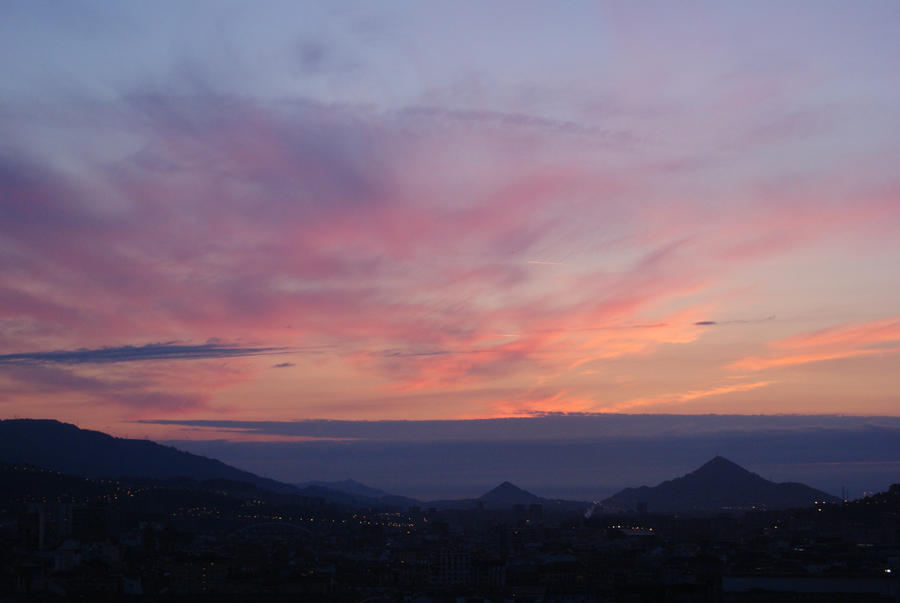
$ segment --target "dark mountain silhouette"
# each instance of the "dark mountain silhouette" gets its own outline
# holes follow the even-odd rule
[[[334,501],[361,507],[387,506],[404,508],[410,506],[422,505],[421,501],[412,498],[391,494],[382,490],[365,485],[352,479],[334,481],[312,481],[292,484],[307,495],[323,496],[329,500],[335,499],[334,492],[341,493],[340,500]]]
[[[606,510],[636,510],[639,503],[647,503],[647,511],[656,513],[695,511],[712,511],[726,508],[737,509],[763,508],[778,509],[809,506],[815,501],[837,502],[837,497],[796,482],[776,483],[765,479],[722,457],[717,456],[693,472],[679,478],[663,482],[655,487],[627,488],[601,502]]]
[[[298,488],[304,488],[314,486],[351,494],[373,498],[379,498],[393,495],[382,490],[365,485],[352,479],[343,479],[345,480],[327,481],[316,480],[292,484]]]
[[[420,506],[442,508],[473,508],[480,505],[490,509],[507,509],[519,504],[535,504],[558,505],[566,501],[559,501],[544,499],[520,488],[507,481],[477,498],[429,501],[425,502],[415,499],[391,494],[379,489],[368,486],[351,479],[335,481],[313,481],[294,484],[306,495],[323,496],[322,491],[341,492],[343,496],[335,498],[332,494],[331,499],[346,505],[361,507],[378,505],[398,507]],[[586,503],[572,503],[583,507]]]
[[[16,419],[0,421],[0,460],[9,463],[26,463],[66,474],[94,478],[116,478],[127,477],[160,479],[187,478],[200,481],[211,480],[228,480],[248,483],[273,492],[288,493],[297,492],[293,486],[243,471],[216,460],[192,454],[146,440],[117,438],[101,432],[80,429],[73,425],[51,420]]]
[[[895,515],[900,513],[900,482],[889,486],[888,490],[849,502],[845,507],[856,511],[863,510],[876,513],[892,513]]]
[[[507,507],[519,504],[541,504],[547,501],[540,497],[522,489],[507,481],[506,481],[477,499],[489,507]]]
[[[27,500],[59,499],[63,502],[68,502],[101,499],[105,495],[112,493],[115,489],[110,484],[74,476],[64,475],[54,471],[25,464],[16,464],[0,462],[0,504],[6,505],[16,498]],[[61,498],[62,493],[66,498]]]
[[[170,499],[172,493],[182,493],[188,497],[194,497],[200,492],[241,499],[250,497],[271,499],[281,501],[290,500],[292,496],[259,489],[252,483],[222,478],[200,481],[184,477],[166,479],[136,478],[112,479],[108,478],[89,478],[64,474],[53,470],[22,463],[9,463],[0,461],[0,504],[7,504],[14,499],[20,502],[55,500],[78,503],[109,501],[120,495],[124,501],[123,492],[128,491],[128,499],[140,492],[167,492]]]
[[[539,504],[549,509],[560,510],[575,510],[582,511],[590,507],[590,503],[582,501],[577,501],[543,498],[518,487],[506,481],[477,498],[429,501],[423,504],[428,507],[434,507],[440,509],[468,509],[478,507],[495,510],[509,509],[516,505],[524,505]]]
[[[294,494],[354,508],[404,508],[416,505],[426,505],[444,508],[473,508],[480,503],[489,508],[508,508],[516,504],[540,503],[547,505],[581,507],[588,503],[542,499],[506,482],[480,498],[426,503],[407,497],[393,495],[351,480],[332,482],[309,482],[298,487],[255,475],[213,459],[185,452],[147,440],[117,438],[101,432],[81,429],[74,425],[52,420],[15,419],[0,421],[0,462],[32,465],[70,476],[93,478],[127,479],[128,483],[151,483],[157,486],[187,490],[202,489],[227,492],[237,494],[250,492],[254,488],[280,494]]]

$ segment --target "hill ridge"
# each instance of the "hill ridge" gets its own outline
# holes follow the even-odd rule
[[[144,477],[158,479],[184,477],[200,480],[225,479],[251,483],[258,487],[274,492],[289,493],[297,490],[292,486],[242,470],[215,459],[193,454],[148,440],[120,438],[98,431],[82,429],[72,424],[49,419],[0,419],[0,461],[12,463],[25,463],[53,470],[65,474],[96,478]]]
[[[646,503],[648,512],[710,511],[725,509],[746,509],[763,508],[776,509],[806,506],[817,500],[837,501],[837,498],[824,492],[796,482],[774,483],[722,456],[718,455],[697,469],[680,477],[664,481],[654,487],[642,486],[635,488],[626,488],[601,502],[605,508],[623,510],[635,510],[640,503]]]
[[[509,481],[504,481],[499,485],[480,496],[477,500],[484,503],[499,504],[538,504],[543,503],[544,499],[515,485]]]

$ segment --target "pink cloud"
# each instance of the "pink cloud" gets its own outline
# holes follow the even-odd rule
[[[197,388],[195,383],[186,388],[184,383],[158,379],[151,380],[129,375],[110,376],[85,374],[81,371],[63,367],[40,365],[21,366],[0,366],[0,397],[15,404],[5,403],[7,412],[13,408],[24,409],[32,405],[52,404],[72,412],[81,410],[88,414],[96,414],[113,409],[123,417],[138,418],[161,412],[169,414],[179,414],[204,409],[210,393]]]
[[[765,356],[747,357],[732,363],[727,367],[736,370],[757,371],[848,358],[889,354],[900,352],[900,321],[896,318],[837,326],[806,334],[799,334],[769,343],[770,354]]]
[[[616,403],[603,405],[590,409],[599,412],[619,412],[650,408],[656,413],[662,407],[679,404],[703,398],[719,396],[726,396],[730,394],[750,391],[770,386],[775,381],[753,381],[751,382],[735,383],[707,388],[690,390],[683,392],[636,398]]]
[[[378,377],[394,392],[476,387],[514,377],[525,390],[605,359],[649,355],[663,344],[696,342],[702,331],[696,324],[717,304],[701,296],[714,285],[752,263],[826,237],[850,223],[864,224],[886,215],[897,203],[891,195],[820,204],[815,193],[830,186],[828,181],[797,192],[748,189],[719,209],[700,186],[697,199],[667,207],[656,199],[689,197],[694,191],[670,193],[669,171],[652,168],[668,152],[625,136],[605,136],[551,121],[513,119],[495,114],[385,113],[360,107],[262,103],[244,98],[142,96],[108,108],[137,150],[114,160],[85,160],[76,178],[53,153],[0,156],[0,187],[7,228],[0,285],[0,319],[38,328],[0,331],[0,342],[8,353],[88,346],[140,344],[153,340],[206,341],[212,337],[259,345],[324,346],[359,378]],[[195,409],[210,398],[205,394],[252,381],[257,375],[245,360],[233,360],[237,377],[222,369],[132,367],[134,383],[74,385],[106,404],[115,390],[152,405],[154,392],[183,392]],[[511,413],[551,407],[582,411],[589,397],[561,387],[525,402],[496,402]],[[613,168],[623,153],[635,153],[626,170]],[[537,258],[554,258],[552,265],[528,265]]]

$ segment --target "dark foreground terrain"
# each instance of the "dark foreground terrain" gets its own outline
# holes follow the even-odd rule
[[[379,507],[355,508],[319,497],[265,490],[255,484],[233,480],[92,479],[66,475],[28,465],[7,463],[0,466],[0,601],[285,601],[308,600],[343,601],[897,601],[900,570],[900,485],[864,500],[816,505],[791,510],[688,513],[674,515],[603,512],[602,508],[576,510],[537,503],[495,508],[474,500],[469,508]]]

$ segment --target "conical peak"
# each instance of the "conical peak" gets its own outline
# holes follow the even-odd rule
[[[737,464],[721,456],[717,456],[712,459],[694,471],[684,476],[686,478],[708,480],[737,479],[743,479],[756,475]]]
[[[717,455],[699,468],[686,475],[663,482],[657,486],[624,490],[604,501],[611,508],[634,509],[639,502],[645,502],[652,511],[711,510],[762,507],[774,508],[803,507],[817,500],[831,500],[832,496],[800,484],[776,484],[748,470],[725,458]]]
[[[508,481],[505,481],[487,493],[487,494],[496,493],[521,492],[525,491]]]
[[[724,457],[718,455],[700,467],[698,470],[717,468],[738,469],[744,470],[744,468]]]
[[[505,481],[479,498],[484,499],[515,499],[519,500],[532,499],[537,499],[538,497],[531,493],[515,485],[508,481]]]

